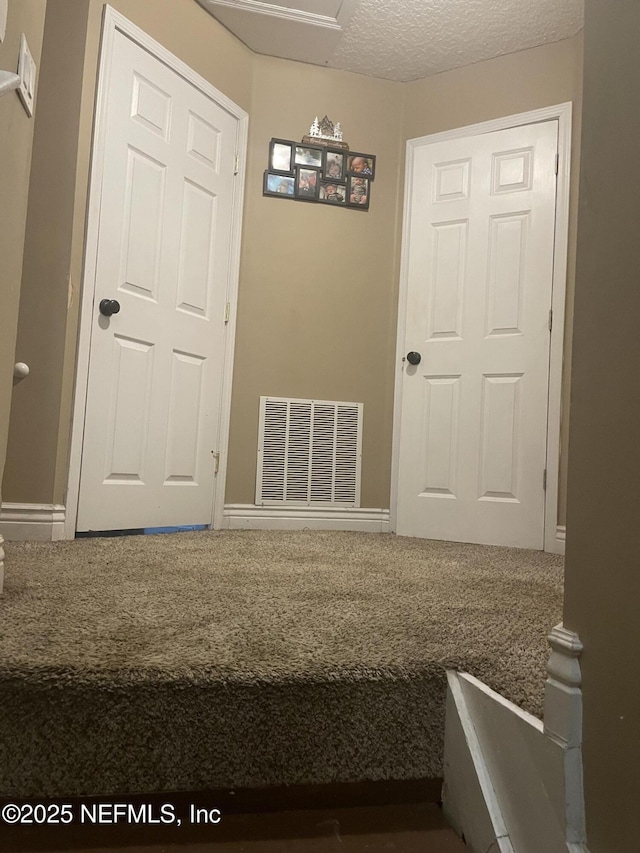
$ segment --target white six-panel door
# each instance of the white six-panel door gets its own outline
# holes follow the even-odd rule
[[[544,543],[545,471],[549,375],[550,319],[553,267],[556,183],[557,121],[546,122],[420,146],[415,149],[409,208],[405,353],[416,352],[422,357],[418,365],[403,364],[398,475],[397,533],[446,540],[542,549]]]
[[[142,528],[173,525],[210,524],[211,520],[221,397],[227,285],[229,281],[234,169],[239,121],[169,67],[121,33],[116,32],[108,88],[97,262],[77,527],[78,531]],[[104,298],[118,300],[120,312],[105,318],[98,309]]]

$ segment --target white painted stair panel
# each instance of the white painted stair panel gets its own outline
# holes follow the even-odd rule
[[[473,676],[449,672],[445,739],[445,781],[443,795],[445,813],[456,830],[465,837],[468,846],[475,853],[489,853],[493,851],[511,851],[517,853],[561,853],[586,850],[582,843],[578,842],[567,818],[571,814],[567,806],[571,798],[570,782],[581,770],[572,765],[581,758],[576,748],[569,748],[546,734],[542,722],[493,691]]]
[[[463,836],[473,853],[484,853],[490,849],[500,853],[512,853],[512,848],[506,834],[506,828],[485,763],[478,738],[462,692],[461,682],[456,673],[448,673],[449,688],[447,695],[445,741],[445,777],[443,793],[443,806],[446,817],[459,835]]]

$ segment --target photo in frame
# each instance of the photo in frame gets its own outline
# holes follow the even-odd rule
[[[346,175],[346,153],[343,151],[327,150],[324,152],[323,173],[323,179],[344,182]]]
[[[294,161],[296,165],[319,168],[322,168],[322,151],[323,150],[301,145],[296,145]]]
[[[312,139],[305,136],[301,143],[291,140],[276,138],[270,139],[268,166],[263,177],[263,195],[302,201],[330,204],[367,211],[370,206],[371,184],[375,177],[376,163],[375,155],[349,151],[346,144],[340,147],[340,142],[319,139],[317,143]]]
[[[319,201],[331,204],[346,204],[346,186],[337,182],[321,180],[320,183],[318,199]]]
[[[270,195],[285,198],[293,198],[295,191],[295,177],[276,173],[272,173],[267,169],[264,174],[263,191],[263,195]]]
[[[349,176],[347,183],[347,199],[349,205],[359,207],[363,209],[367,209],[369,205],[370,193],[370,179],[359,174],[354,174]]]
[[[293,170],[293,143],[287,140],[272,139],[270,143],[269,160],[269,170],[273,172],[282,172],[291,174]]]
[[[320,172],[316,169],[307,168],[298,166],[296,169],[295,192],[295,197],[299,199],[317,200],[320,181]]]
[[[375,156],[350,152],[347,157],[347,166],[346,170],[347,174],[358,174],[363,175],[373,180],[375,176]]]

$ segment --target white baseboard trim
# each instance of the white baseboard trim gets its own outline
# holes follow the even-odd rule
[[[548,535],[545,535],[545,552],[565,556],[566,531],[566,527],[562,525],[557,525],[555,531],[551,531]]]
[[[54,504],[27,504],[3,502],[0,508],[0,532],[6,541],[59,541],[64,539],[65,527],[65,506]]]
[[[262,506],[239,504],[229,504],[224,507],[223,529],[324,530],[336,530],[386,533],[390,532],[390,513],[389,509],[344,508],[322,507]]]

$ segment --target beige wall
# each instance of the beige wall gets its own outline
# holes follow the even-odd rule
[[[240,106],[248,111],[250,105],[253,53],[228,31],[214,20],[206,11],[193,0],[108,0],[110,5],[181,59]],[[90,0],[91,8],[89,26],[86,72],[95,74],[98,58],[98,44],[104,0]]]
[[[252,54],[192,0],[115,0],[114,6],[218,87],[250,113],[249,143],[226,502],[254,502],[259,395],[266,394],[364,402],[362,506],[389,507],[394,368],[404,149],[407,138],[578,97],[580,37],[406,85]],[[5,478],[6,500],[64,503],[66,485],[90,149],[102,0],[81,0],[77,5],[88,12],[87,39],[82,43],[80,20],[67,62],[51,63],[49,128],[43,118],[42,166],[32,188],[34,256],[28,270],[20,335],[22,357],[35,359],[42,371],[37,380],[23,386],[11,433],[12,462]],[[270,137],[301,138],[315,114],[341,119],[350,147],[377,154],[378,166],[369,212],[299,204],[261,196]],[[65,99],[66,132],[56,128],[53,118],[63,95],[56,81],[73,67],[83,67],[82,87],[72,86],[73,97]],[[51,13],[52,51],[62,51],[61,28],[73,0],[62,0]],[[66,246],[56,254],[56,276],[51,276],[50,230],[45,223],[57,211],[56,231]],[[54,195],[44,152],[66,165]],[[50,291],[44,301],[37,298],[45,280]],[[75,151],[75,171],[68,155]]]
[[[399,84],[257,56],[252,103],[251,155],[246,206],[232,414],[227,503],[250,503],[254,501],[258,397],[262,394],[352,400],[365,402],[362,483],[362,506],[389,507],[400,234],[402,223],[401,197],[396,207],[394,193],[402,193],[405,139],[562,102],[580,100],[582,38],[578,37],[407,84]],[[378,154],[378,171],[373,187],[371,211],[364,217],[352,212],[283,203],[261,197],[261,175],[265,165],[269,137],[299,138],[309,118],[309,103],[315,112],[341,119],[351,147]],[[291,240],[291,234],[321,234],[322,262],[309,253],[308,239]],[[574,154],[579,152],[579,106],[578,102]],[[332,279],[326,272],[329,257],[336,271]],[[572,285],[574,248],[573,238],[569,274]],[[563,489],[561,522],[565,518]],[[348,239],[342,236],[345,226],[350,230]]]
[[[640,386],[637,379],[640,362],[640,242],[638,235],[640,112],[635,108],[640,99],[640,4],[635,0],[619,0],[612,15],[611,4],[598,0],[586,0],[584,73],[585,77],[572,380],[568,492],[568,533],[565,578],[565,626],[578,632],[585,646],[581,660],[584,707],[584,763],[588,845],[591,853],[620,853],[639,849],[640,826],[640,682],[637,658],[640,591],[640,528],[638,523],[640,470]]]
[[[17,94],[13,92],[0,97],[0,290],[2,301],[0,313],[0,484],[4,470],[12,392],[12,382],[21,280],[34,121],[28,117]],[[35,61],[39,66],[42,45],[46,0],[9,0],[6,37],[0,47],[0,69],[15,72],[18,64],[18,52],[21,32],[25,34]]]
[[[61,503],[65,501],[80,294],[84,249],[84,233],[96,81],[103,3],[99,0],[54,0],[47,13],[46,90],[42,92],[43,109],[38,126],[34,178],[30,192],[28,241],[32,250],[25,272],[25,287],[19,322],[20,357],[34,366],[33,374],[22,385],[13,410],[9,449],[11,459],[6,472],[4,487],[6,501]],[[250,103],[253,54],[191,0],[112,0],[111,5],[164,45],[245,109]]]
[[[572,154],[572,178],[571,182],[569,240],[563,381],[563,402],[558,523],[565,524],[566,510],[566,486],[571,337],[573,321],[573,295],[575,275],[575,257],[582,86],[582,32],[573,38],[465,67],[406,84],[404,136],[409,139],[569,101],[573,101]]]
[[[581,50],[582,34],[572,38],[456,69],[406,84],[404,133],[407,138],[413,138],[567,101],[574,100],[578,86],[576,59]]]
[[[89,0],[56,0],[48,4],[45,26],[45,38],[40,69],[40,85],[32,163],[16,356],[30,365],[31,373],[14,391],[4,485],[5,496],[12,501],[46,503],[53,500],[51,485],[55,479],[58,432],[56,419],[62,394],[65,333],[70,297],[77,288],[77,282],[70,281],[70,263],[83,65]]]
[[[257,55],[254,75],[239,303],[226,502],[253,503],[255,499],[256,457],[259,395],[270,395],[363,402],[364,406],[362,506],[389,507],[389,494],[396,301],[395,256],[402,92],[400,84]],[[350,148],[378,156],[369,212],[293,202],[262,196],[262,173],[267,166],[269,141],[273,137],[300,140],[316,114],[341,120]]]

